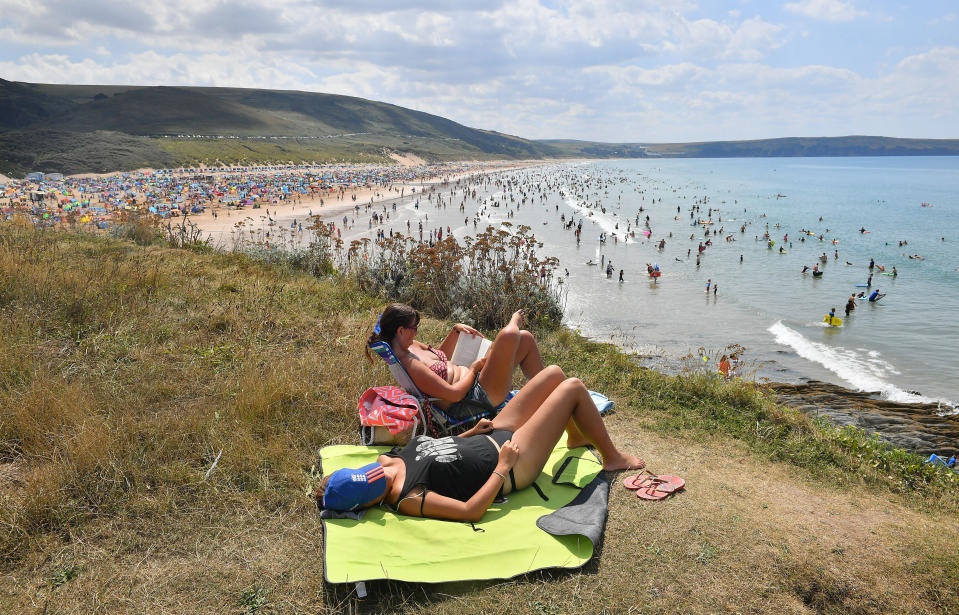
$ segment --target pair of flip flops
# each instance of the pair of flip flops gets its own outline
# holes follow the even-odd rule
[[[685,487],[685,480],[677,476],[667,475],[655,475],[645,472],[640,474],[627,477],[624,481],[624,486],[628,489],[636,492],[637,497],[648,500],[662,500]]]

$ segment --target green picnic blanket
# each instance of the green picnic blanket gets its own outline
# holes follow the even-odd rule
[[[325,578],[330,584],[382,579],[433,583],[466,580],[503,579],[540,569],[553,567],[578,568],[591,558],[596,540],[602,535],[607,511],[608,484],[595,456],[585,448],[569,449],[557,444],[536,483],[549,499],[545,502],[532,486],[510,494],[506,503],[492,505],[480,522],[474,524],[427,519],[398,515],[378,506],[367,510],[362,519],[324,519]],[[372,462],[390,448],[337,445],[321,448],[320,455],[324,475],[345,467],[359,467]],[[552,477],[559,471],[561,484],[555,484]]]

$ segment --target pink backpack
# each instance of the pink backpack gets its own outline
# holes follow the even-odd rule
[[[358,409],[363,444],[405,444],[416,434],[418,429],[425,430],[422,411],[416,399],[400,387],[392,386],[381,386],[368,389],[358,400]]]

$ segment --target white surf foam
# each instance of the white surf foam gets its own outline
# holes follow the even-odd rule
[[[568,197],[565,202],[570,208],[580,213],[585,221],[591,221],[600,227],[600,229],[610,235],[615,234],[622,239],[626,237],[626,228],[616,229],[616,225],[619,221],[615,220],[604,214],[599,210],[590,208],[580,204],[575,199]]]
[[[935,403],[939,400],[907,392],[884,379],[889,375],[899,373],[892,364],[882,359],[879,352],[862,349],[849,349],[839,346],[832,346],[807,339],[798,332],[778,321],[768,328],[778,343],[792,348],[802,358],[820,364],[859,391],[879,391],[885,399],[902,403]],[[941,400],[944,404],[955,405],[951,401]]]

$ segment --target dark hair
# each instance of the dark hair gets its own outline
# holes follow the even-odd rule
[[[332,476],[332,473],[324,476],[320,483],[313,491],[312,496],[315,501],[318,508],[322,510],[323,508],[323,497],[329,482]]]
[[[368,359],[373,363],[373,358],[369,350],[369,345],[379,341],[385,341],[391,344],[400,326],[409,327],[418,325],[420,318],[418,311],[407,305],[398,303],[391,303],[384,310],[377,323],[379,331],[374,330],[368,338],[365,353]]]

